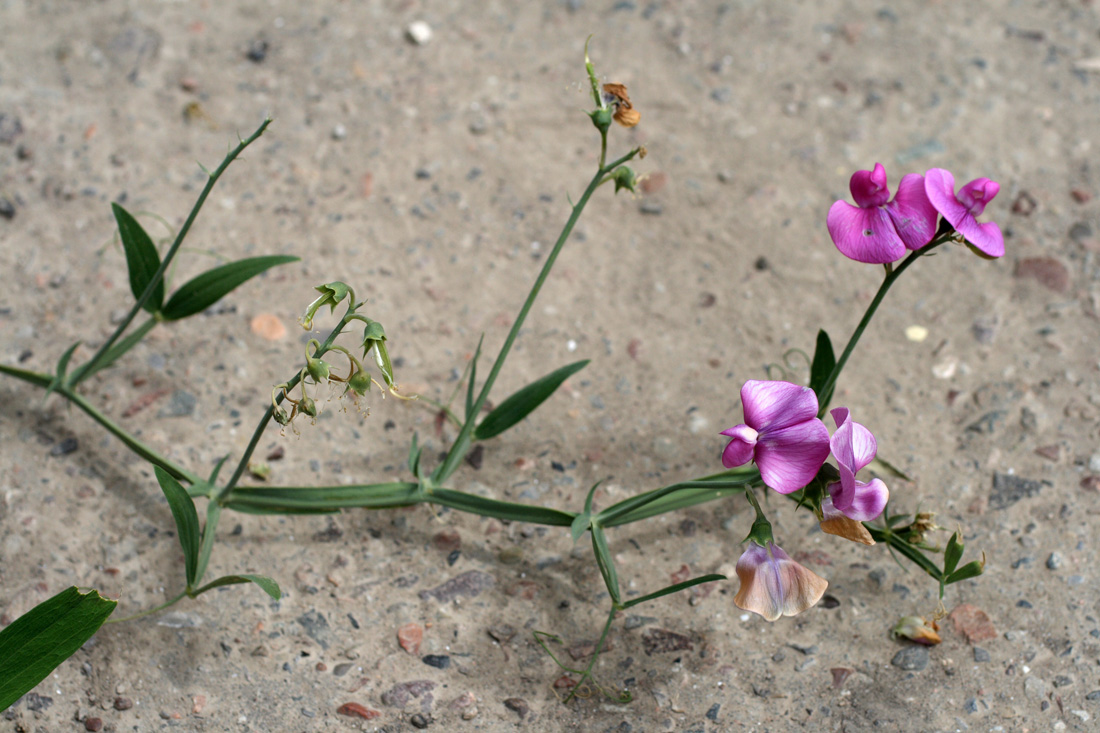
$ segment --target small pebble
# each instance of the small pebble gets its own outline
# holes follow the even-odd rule
[[[417,713],[410,717],[410,724],[417,729],[426,729],[430,724],[431,720],[421,713]]]
[[[268,313],[264,313],[256,316],[251,320],[250,325],[251,330],[254,334],[267,341],[277,341],[285,338],[287,334],[287,330],[285,326],[279,318],[273,314]]]
[[[96,717],[89,717],[84,720],[84,726],[87,731],[93,731],[93,732],[102,730],[103,726],[103,719]]]
[[[912,671],[919,671],[923,670],[927,667],[929,660],[929,653],[927,648],[923,646],[909,646],[898,651],[894,656],[891,661],[893,665],[903,670]]]
[[[503,701],[504,706],[517,714],[521,720],[525,719],[529,712],[529,705],[523,698],[509,698]]]
[[[115,697],[114,704],[114,708],[119,711],[123,711],[131,709],[133,706],[133,701],[127,697]]]
[[[0,217],[6,220],[10,220],[14,218],[16,211],[14,204],[6,197],[0,197]]]
[[[335,140],[344,140],[347,136],[347,128],[342,124],[336,124],[331,133],[332,138]]]
[[[263,62],[269,49],[269,45],[266,40],[258,39],[251,42],[246,53],[246,58],[255,63],[259,63]]]
[[[411,654],[418,654],[423,637],[423,630],[417,623],[409,623],[400,627],[397,631],[397,635],[400,646],[407,652]]]
[[[1054,550],[1046,560],[1046,567],[1050,570],[1056,570],[1062,567],[1063,561],[1063,556],[1058,552]]]
[[[408,39],[417,45],[423,45],[427,43],[431,40],[433,33],[432,29],[429,24],[423,21],[415,21],[407,27],[406,32]]]
[[[52,447],[50,451],[50,456],[59,456],[68,455],[78,450],[78,443],[77,438],[71,437],[63,440]]]
[[[430,666],[440,669],[446,669],[450,667],[451,663],[451,658],[447,655],[433,655],[427,655],[422,658],[422,662],[429,666]]]

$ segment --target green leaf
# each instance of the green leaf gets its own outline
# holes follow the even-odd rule
[[[195,591],[194,595],[197,596],[212,589],[235,584],[254,583],[275,600],[281,600],[281,590],[277,582],[266,576],[251,574],[235,574],[237,575],[224,576],[213,581]]]
[[[815,351],[811,366],[811,370],[809,386],[817,396],[820,409],[825,410],[831,400],[832,390],[827,394],[823,395],[821,391],[825,386],[836,364],[835,354],[828,334],[823,329],[818,332]]]
[[[422,449],[418,443],[418,434],[414,432],[409,451],[407,462],[409,470],[415,477],[420,478],[420,473],[419,466],[422,453]]]
[[[221,507],[216,501],[210,501],[207,506],[207,513],[206,522],[202,534],[201,546],[199,552],[196,574],[195,583],[201,582],[207,568],[212,551],[217,527],[220,516]]]
[[[564,381],[587,365],[590,360],[583,360],[562,367],[515,392],[489,413],[483,421],[474,430],[474,440],[484,440],[495,436],[505,431],[523,419],[549,397]]]
[[[616,569],[609,549],[603,528],[597,524],[592,524],[591,528],[593,547],[596,560],[600,571],[612,600],[617,606],[621,599],[619,582]]]
[[[575,544],[589,527],[591,520],[591,516],[588,512],[575,517],[570,527],[570,533],[573,541]]]
[[[623,608],[629,608],[657,598],[675,593],[690,587],[704,583],[722,580],[727,580],[726,576],[719,574],[709,574],[678,583],[641,597],[632,599],[623,604]]]
[[[159,268],[161,260],[153,241],[134,217],[116,203],[112,203],[112,210],[116,219],[128,266],[131,289],[135,299],[140,299]],[[143,308],[152,314],[161,309],[164,300],[165,290],[163,278],[157,284]]]
[[[279,255],[248,258],[227,264],[207,271],[188,281],[176,291],[162,309],[162,315],[167,320],[178,320],[199,313],[215,303],[244,282],[274,266],[298,261],[298,257]]]
[[[964,545],[959,540],[959,533],[956,531],[949,540],[944,551],[944,560],[943,575],[950,576],[955,570],[964,553]]]
[[[474,394],[476,382],[476,378],[477,362],[480,356],[484,335],[483,333],[479,340],[477,348],[471,361],[469,377],[465,402],[465,419],[467,422],[473,419]]]
[[[185,557],[187,588],[192,588],[199,579],[197,572],[201,540],[198,516],[194,503],[186,489],[174,478],[157,465],[154,469],[157,480],[167,500],[176,524],[178,537]]]
[[[115,609],[117,602],[103,598],[94,589],[83,594],[75,587],[70,587],[32,609],[0,632],[0,711],[6,709],[51,673],[58,665],[77,651],[98,629]]]
[[[954,583],[979,576],[984,572],[984,562],[976,560],[965,565],[947,576],[944,580],[945,585]]]

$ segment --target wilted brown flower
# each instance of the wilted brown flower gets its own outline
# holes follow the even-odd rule
[[[640,112],[633,108],[628,95],[626,86],[618,83],[604,83],[603,88],[603,97],[606,104],[611,105],[614,109],[613,119],[624,127],[634,127],[640,120]]]

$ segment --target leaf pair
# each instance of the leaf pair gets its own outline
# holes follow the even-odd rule
[[[182,286],[165,302],[165,287],[163,273],[158,277],[162,262],[152,239],[136,219],[120,205],[113,203],[112,208],[117,223],[127,262],[132,294],[140,301],[145,298],[142,307],[151,314],[159,314],[163,320],[178,320],[198,313],[209,307],[244,282],[274,266],[296,261],[298,257],[279,255],[248,258],[214,268],[195,277]]]
[[[944,551],[944,566],[942,575],[940,579],[940,597],[943,597],[945,586],[957,582],[979,576],[984,572],[985,560],[984,552],[981,560],[974,560],[959,568],[958,563],[962,558],[964,550],[964,545],[960,540],[960,532],[956,531],[949,540]]]
[[[249,574],[239,574],[221,577],[203,586],[198,587],[205,573],[212,549],[214,536],[221,507],[212,500],[208,506],[206,530],[200,530],[198,514],[191,496],[176,479],[158,465],[155,470],[158,482],[167,500],[175,522],[180,543],[184,554],[187,595],[193,598],[211,589],[226,585],[253,582],[277,601],[281,596],[280,588],[275,581],[265,576]]]

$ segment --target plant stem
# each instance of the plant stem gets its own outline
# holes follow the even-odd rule
[[[232,162],[253,142],[261,136],[271,122],[272,118],[266,118],[254,133],[229,152],[215,171],[208,175],[207,182],[161,263],[144,290],[127,315],[119,324],[115,331],[101,346],[91,359],[79,368],[67,386],[74,386],[95,369],[97,364],[121,336],[148,301],[176,255],[205,201],[220,177]]]
[[[844,350],[819,393],[823,395],[831,394],[842,371],[859,340],[891,286],[906,269],[921,256],[927,254],[935,248],[947,241],[949,237],[943,236],[921,249],[914,251],[895,269],[888,271],[883,281],[848,342]],[[828,409],[828,404],[822,404],[819,409],[818,418],[822,417]]]
[[[618,610],[617,604],[610,609],[608,616],[597,644],[588,664],[581,675],[580,679],[570,692],[565,698],[563,702],[568,702],[576,695],[577,691],[586,679],[592,679],[592,672],[603,648]]]
[[[186,590],[178,595],[162,604],[130,616],[119,618],[112,618],[107,620],[104,624],[109,624],[125,622],[135,620],[156,613],[173,605],[188,595]]]
[[[572,210],[571,214],[541,270],[514,322],[482,388],[469,413],[470,417],[464,424],[442,464],[437,467],[431,476],[433,483],[440,484],[447,480],[465,456],[475,426],[473,417],[479,414],[518,334],[535,300],[588,201],[607,173],[630,160],[638,153],[640,149],[635,149],[608,165],[601,166]]]
[[[149,462],[162,468],[178,480],[186,481],[192,484],[197,484],[202,480],[195,474],[169,460],[136,438],[108,417],[72,388],[67,386],[57,386],[55,391],[83,411],[121,441],[135,453]],[[42,388],[48,388],[54,380],[47,375],[0,364],[0,372]]]

